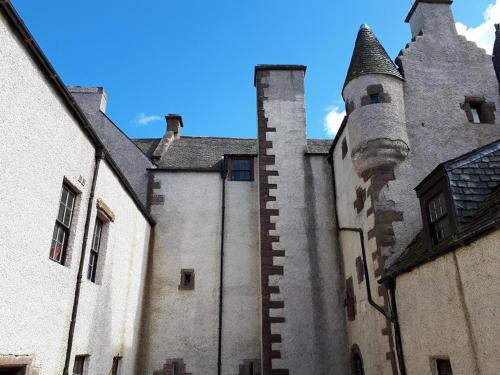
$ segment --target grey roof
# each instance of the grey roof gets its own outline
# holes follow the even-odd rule
[[[405,250],[388,268],[386,275],[396,275],[407,272],[421,264],[428,262],[457,247],[462,246],[473,240],[489,230],[497,228],[500,224],[500,140],[482,147],[450,161],[443,163],[430,174],[424,181],[439,173],[446,173],[455,208],[455,214],[458,224],[458,232],[454,234],[449,242],[429,247],[425,240],[423,230],[418,234]]]
[[[483,204],[497,188],[500,184],[500,140],[483,147],[457,158],[442,164],[448,176],[449,184],[455,208],[455,213],[459,226],[463,226],[471,222],[477,215]]]
[[[104,113],[100,111],[96,96],[100,95],[100,91],[90,90],[93,88],[68,87],[70,92],[84,113],[96,133],[114,160],[132,188],[144,206],[147,206],[148,188],[148,168],[155,167],[151,161]]]
[[[162,160],[157,162],[158,167],[164,169],[176,169],[181,170],[185,169],[214,170],[218,170],[220,161],[224,155],[257,155],[257,140],[245,138],[194,137],[184,136],[179,139],[174,140],[167,150],[166,156]],[[306,153],[311,154],[327,155],[332,142],[332,140],[327,139],[323,140],[311,139],[307,141],[307,148]],[[149,158],[153,159],[153,152],[158,145],[161,139],[157,138],[152,138],[146,139],[131,139]]]
[[[401,74],[371,29],[366,25],[362,25],[358,33],[351,61],[345,82],[344,87],[353,79],[366,74],[382,74],[391,75],[398,78],[403,79]]]

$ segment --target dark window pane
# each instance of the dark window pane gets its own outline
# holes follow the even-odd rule
[[[95,224],[94,231],[91,248],[89,259],[89,262],[87,274],[87,279],[95,283],[96,274],[97,270],[98,258],[101,240],[103,223],[98,217]]]
[[[66,245],[66,229],[60,223],[56,222],[54,229],[50,253],[49,255],[51,259],[61,263],[64,249]]]
[[[85,361],[86,356],[76,356],[75,359],[73,370],[73,375],[82,375],[83,373]]]
[[[380,95],[378,94],[373,94],[371,95],[370,96],[371,104],[376,104],[380,103]]]
[[[438,375],[453,375],[453,373],[450,361],[448,360],[438,359],[440,360],[436,360],[437,369]]]
[[[231,158],[231,170],[230,172],[231,180],[236,181],[252,181],[252,167],[253,159],[249,158]]]
[[[251,167],[250,160],[246,159],[234,159],[232,162],[232,166],[233,170],[250,170]]]

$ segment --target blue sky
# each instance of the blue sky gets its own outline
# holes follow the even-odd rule
[[[370,25],[393,58],[410,39],[409,26],[403,22],[411,6],[412,0],[313,0],[309,1],[299,0],[88,0],[84,1],[50,0],[46,1],[12,0],[15,7],[66,84],[75,85],[103,86],[108,93],[108,114],[131,137],[161,137],[165,129],[164,114],[179,113],[184,119],[183,135],[256,137],[256,102],[253,84],[253,69],[256,64],[304,64],[308,66],[306,78],[306,98],[309,138],[326,138],[325,117],[336,123],[343,106],[340,95],[359,25],[365,22]],[[460,31],[488,48],[494,33],[491,23],[500,17],[500,3],[491,8],[485,18],[484,13],[496,0],[455,0],[453,7],[456,21],[461,23]]]

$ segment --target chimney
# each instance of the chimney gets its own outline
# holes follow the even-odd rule
[[[451,8],[452,0],[415,0],[415,1],[405,21],[410,24],[412,35],[414,37],[424,34],[429,34],[435,36],[436,38],[445,40],[450,37],[457,35],[455,24]]]
[[[494,34],[496,35],[493,52],[493,62],[495,71],[497,78],[497,79],[500,83],[500,24],[495,24],[496,33]]]
[[[181,129],[183,126],[183,121],[181,116],[177,114],[169,114],[166,116],[167,128],[167,132],[172,132],[174,136],[174,139],[179,139],[181,134]]]
[[[165,116],[167,124],[167,130],[156,148],[153,153],[153,158],[160,160],[166,153],[171,143],[180,138],[181,130],[183,126],[183,121],[181,116],[177,114],[169,114]]]
[[[103,87],[92,87],[72,86],[68,86],[67,88],[74,98],[82,110],[87,114],[92,114],[99,111],[105,113],[107,104],[107,94]]]

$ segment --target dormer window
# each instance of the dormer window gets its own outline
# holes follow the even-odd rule
[[[447,207],[446,206],[445,196],[443,192],[440,192],[438,195],[428,201],[427,206],[428,215],[430,225],[431,233],[433,240],[434,244],[440,243],[448,237],[451,233]]]

